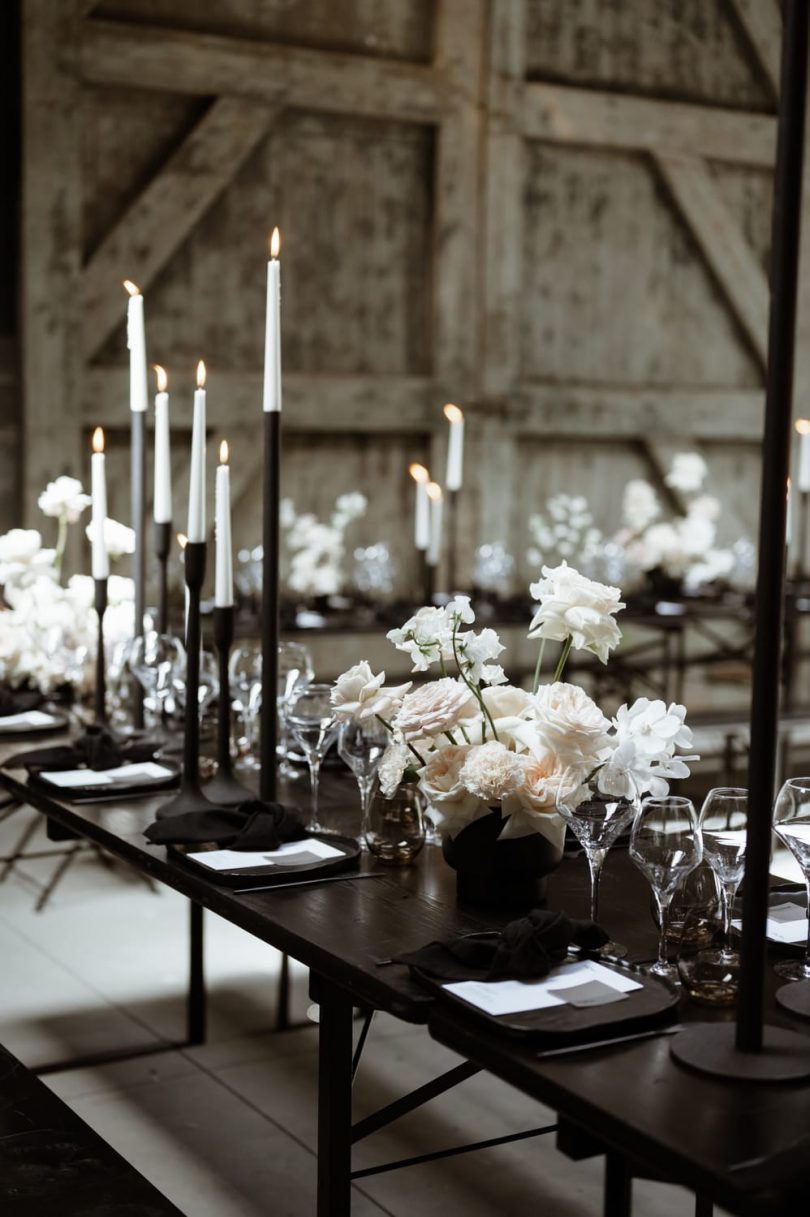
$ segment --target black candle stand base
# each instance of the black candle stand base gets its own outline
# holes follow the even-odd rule
[[[777,990],[775,996],[777,1003],[784,1009],[795,1015],[806,1018],[810,1018],[810,981],[797,981],[788,983]]]
[[[240,783],[231,773],[220,771],[202,787],[203,796],[213,804],[222,807],[230,807],[237,806],[248,800],[255,800],[257,797],[256,793]]]
[[[731,1023],[695,1023],[673,1038],[670,1048],[671,1054],[677,1062],[696,1071],[731,1080],[766,1083],[799,1081],[810,1077],[810,1039],[805,1035],[778,1027],[767,1025],[763,1027],[762,1050],[758,1052],[742,1052],[736,1046],[736,1026]]]
[[[219,683],[217,753],[218,772],[203,788],[204,795],[217,805],[226,807],[239,805],[249,799],[255,799],[256,794],[240,783],[233,775],[230,747],[231,727],[231,712],[229,658],[234,636],[235,612],[233,606],[216,606],[213,615],[213,630],[219,669]]]
[[[205,812],[210,812],[215,800],[206,797],[198,784],[191,782],[182,786],[180,792],[157,810],[156,819],[160,820],[183,814]]]

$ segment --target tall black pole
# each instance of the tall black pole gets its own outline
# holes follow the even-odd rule
[[[132,575],[134,583],[134,638],[142,637],[145,605],[145,488],[146,466],[146,415],[144,410],[131,410],[131,505],[132,525],[135,535],[135,546],[132,559]],[[138,681],[133,681],[132,691],[133,699],[133,723],[140,729],[144,724],[143,691]]]
[[[155,521],[154,528],[155,556],[157,561],[158,571],[158,616],[157,629],[160,634],[167,634],[169,625],[168,602],[168,560],[171,548],[172,522],[159,522]]]
[[[743,933],[736,1043],[741,1052],[759,1052],[762,1046],[764,969],[766,964],[766,931],[779,706],[780,653],[782,642],[785,566],[786,490],[790,468],[791,424],[807,78],[808,38],[808,0],[789,0],[785,3],[780,104],[772,222],[771,287],[760,513],[758,575],[756,593],[756,629],[752,684],[749,773],[749,808],[743,900]]]
[[[266,801],[275,801],[277,784],[277,712],[278,678],[279,603],[278,588],[279,554],[280,456],[280,425],[281,415],[279,410],[267,410],[263,412],[264,444],[263,523],[263,569],[261,627],[262,653],[262,697],[260,727],[260,797]]]

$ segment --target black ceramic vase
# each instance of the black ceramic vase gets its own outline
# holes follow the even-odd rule
[[[504,823],[500,808],[494,808],[491,813],[472,822],[453,838],[445,837],[442,846],[444,859],[457,873],[457,896],[460,903],[496,910],[524,912],[543,904],[546,896],[547,876],[558,867],[563,857],[562,845],[558,846],[539,833],[504,840],[498,839]]]

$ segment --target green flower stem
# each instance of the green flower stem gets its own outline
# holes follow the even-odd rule
[[[471,742],[464,726],[461,722],[458,725],[466,743],[469,744]]]
[[[564,669],[572,648],[573,640],[569,635],[565,643],[553,677],[553,684],[561,679]]]
[[[540,644],[539,651],[534,674],[532,689],[533,694],[537,692],[539,685],[541,667],[546,644],[546,639],[542,637]]]
[[[423,768],[426,762],[417,749],[409,742],[405,739],[405,744],[418,761]],[[374,714],[378,720],[389,732],[393,737],[394,729],[392,724],[379,714]]]
[[[483,700],[480,688],[472,684],[464,672],[458,656],[457,645],[457,634],[458,624],[455,620],[452,636],[453,655],[461,678],[473,694],[480,705],[483,714],[488,720],[491,726],[495,741],[499,740],[493,719]],[[485,729],[482,721],[482,743],[485,742]]]
[[[443,677],[447,677],[448,673],[443,655],[442,655],[440,651],[439,656],[440,669]]]
[[[68,523],[67,519],[64,515],[59,517],[58,524],[58,533],[54,558],[54,565],[56,569],[58,581],[61,585],[62,569],[63,559],[66,545],[68,530]]]
[[[457,742],[453,735],[451,731],[447,730],[444,733],[447,738],[452,745],[457,746]]]

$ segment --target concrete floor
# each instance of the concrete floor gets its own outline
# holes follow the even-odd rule
[[[302,1217],[315,1212],[316,1028],[309,1025],[282,1034],[271,1032],[279,954],[211,915],[207,919],[206,965],[209,983],[209,1042],[200,1048],[156,1054],[108,1067],[61,1072],[47,1077],[48,1084],[189,1217]],[[86,855],[72,867],[46,911],[35,914],[36,885],[53,867],[53,860],[27,861],[0,886],[0,1041],[30,1065],[182,1035],[187,919],[185,901],[168,890],[152,891],[132,872]],[[365,1180],[354,1188],[355,1217],[455,1217],[508,1217],[538,1213],[554,1217],[582,1217],[601,1214],[602,1161],[571,1162],[555,1151],[553,1135],[433,1164],[410,1168]],[[355,1151],[356,1168],[550,1123],[554,1114],[483,1073],[362,1144]],[[356,1115],[366,1114],[456,1063],[459,1058],[430,1040],[426,1031],[377,1015],[356,1083]],[[694,1200],[679,1187],[635,1181],[635,1217],[688,1217]],[[29,811],[19,811],[0,827],[0,852],[5,853],[24,828]],[[307,1004],[306,974],[299,968],[294,973],[294,1013],[303,1020]],[[29,848],[46,846],[39,834]]]

